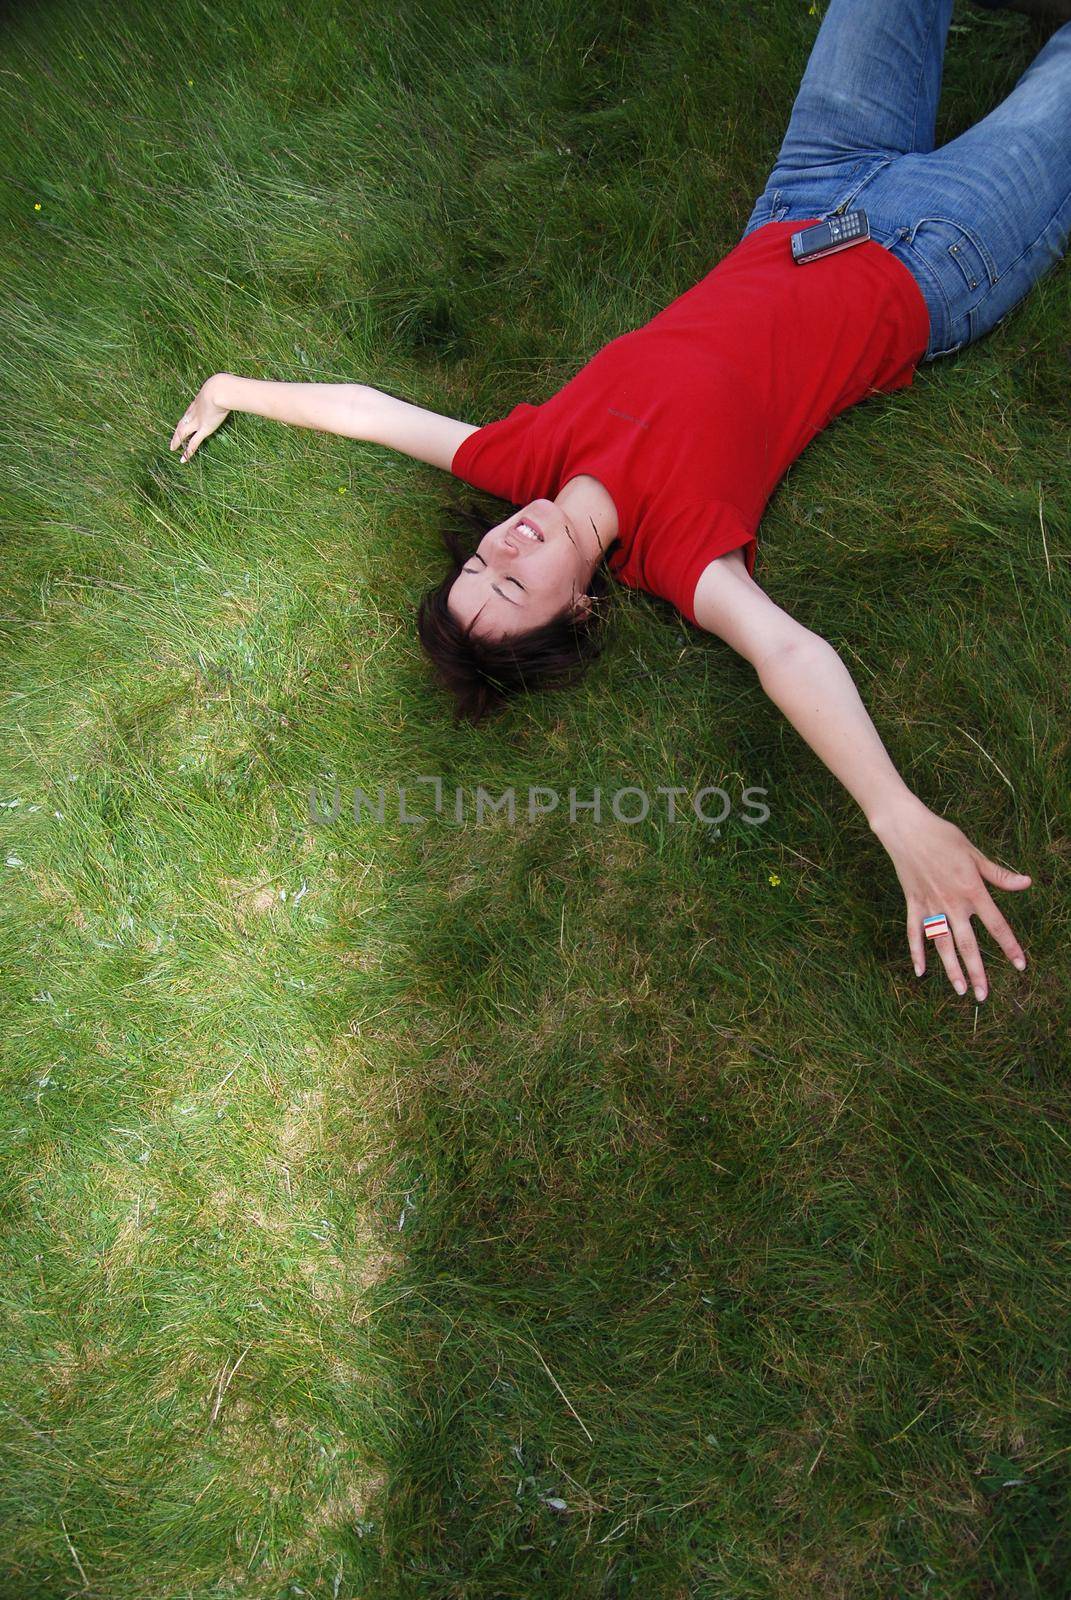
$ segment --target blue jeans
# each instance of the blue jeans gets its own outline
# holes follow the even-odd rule
[[[1054,32],[1004,101],[960,136],[934,150],[935,119],[953,0],[830,0],[804,72],[780,153],[744,232],[781,219],[823,219],[835,211],[865,209],[872,236],[911,270],[929,310],[931,329],[924,362],[952,353],[988,334],[1065,254],[1071,234],[1071,22]]]

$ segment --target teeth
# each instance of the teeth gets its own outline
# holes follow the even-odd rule
[[[517,525],[516,532],[524,534],[535,541],[540,542],[540,536],[526,523],[523,522]]]

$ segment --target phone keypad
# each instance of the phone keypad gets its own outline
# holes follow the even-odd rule
[[[828,221],[832,240],[836,242],[847,242],[853,239],[862,232],[861,218],[857,214],[850,214],[844,218],[830,217]]]
[[[798,265],[817,261],[871,238],[868,215],[864,210],[845,214],[833,214],[791,236],[791,253]]]

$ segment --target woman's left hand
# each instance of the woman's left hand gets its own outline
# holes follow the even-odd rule
[[[933,942],[957,993],[966,993],[961,958],[979,1001],[987,996],[987,979],[970,918],[977,915],[1016,968],[1025,968],[1025,956],[1012,930],[989,893],[987,882],[1003,890],[1020,890],[1031,886],[1030,876],[999,865],[983,855],[957,826],[918,803],[873,829],[889,853],[906,898],[908,940],[916,972],[920,977],[926,969],[926,944]],[[951,932],[929,940],[924,936],[923,918],[944,912]]]

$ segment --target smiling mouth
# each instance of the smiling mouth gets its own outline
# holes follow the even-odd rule
[[[520,520],[515,526],[513,532],[521,538],[530,543],[545,542],[542,530],[530,519],[526,518]]]

